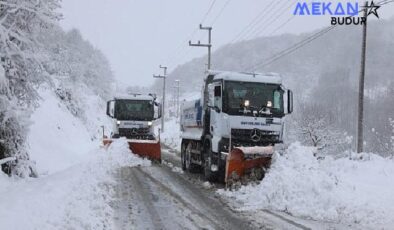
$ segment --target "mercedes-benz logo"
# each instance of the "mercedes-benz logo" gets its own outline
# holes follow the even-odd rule
[[[260,130],[256,129],[253,129],[250,136],[251,136],[252,141],[257,142],[261,140],[261,135]]]
[[[131,133],[135,135],[136,133],[137,135],[138,130],[136,128],[132,128],[131,131]]]

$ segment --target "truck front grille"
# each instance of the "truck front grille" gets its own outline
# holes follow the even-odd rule
[[[119,128],[119,136],[121,137],[125,137],[129,139],[138,139],[149,140],[153,140],[154,138],[155,137],[151,134],[150,133],[150,129],[148,128]]]
[[[233,129],[232,128],[231,133],[232,142],[251,146],[256,145],[263,145],[280,142],[280,140],[279,136],[277,132],[267,131],[255,129]]]

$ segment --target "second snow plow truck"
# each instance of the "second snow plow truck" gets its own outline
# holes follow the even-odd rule
[[[154,132],[154,122],[161,117],[161,105],[156,102],[156,97],[152,95],[131,94],[129,95],[116,96],[113,100],[107,102],[107,114],[112,120],[112,126],[113,126],[110,138],[104,136],[103,141],[104,147],[112,143],[113,139],[123,137],[127,138],[131,151],[136,154],[150,159],[156,161],[161,162],[161,151],[160,140],[156,136]]]
[[[237,181],[241,181],[245,178],[260,179],[264,176],[265,168],[269,167],[275,144],[282,143],[284,124],[284,116],[292,112],[293,106],[293,96],[292,91],[286,89],[282,84],[281,76],[277,74],[264,74],[229,72],[209,72],[203,87],[201,99],[183,103],[181,111],[181,127],[182,135],[181,156],[182,166],[184,170],[192,171],[198,168],[202,168],[206,181],[224,181],[227,185]]]

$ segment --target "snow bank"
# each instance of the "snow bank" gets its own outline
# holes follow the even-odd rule
[[[113,211],[110,205],[111,204],[114,191],[112,186],[115,182],[113,178],[113,173],[119,168],[124,166],[149,165],[149,160],[144,160],[130,153],[127,142],[123,140],[114,141],[107,151],[101,149],[97,149],[89,154],[90,158],[81,163],[61,172],[55,173],[49,176],[36,179],[22,180],[17,180],[6,176],[0,173],[0,221],[2,229],[114,229],[112,218],[113,218]]]
[[[286,212],[296,216],[324,221],[332,221],[359,226],[363,228],[388,228],[394,225],[394,198],[393,194],[394,188],[394,160],[386,159],[373,154],[353,154],[348,158],[333,159],[329,158],[318,160],[313,156],[313,148],[303,147],[299,143],[291,144],[284,156],[276,154],[270,171],[259,185],[251,185],[243,187],[237,191],[227,191],[221,190],[217,192],[229,198],[237,200],[236,205],[242,210],[251,210],[268,209]]]

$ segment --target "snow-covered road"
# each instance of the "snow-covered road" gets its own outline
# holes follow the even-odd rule
[[[115,220],[116,226],[120,229],[127,229],[131,228],[140,229],[254,229],[253,225],[249,224],[247,220],[243,219],[232,212],[225,206],[221,202],[207,194],[207,191],[173,172],[170,167],[163,165],[153,165],[149,167],[124,167],[119,170],[116,176],[118,183],[116,190],[117,201],[114,205],[116,215]]]
[[[221,184],[209,185],[205,184],[199,174],[191,174],[179,171],[180,164],[179,157],[175,155],[174,151],[164,148],[162,154],[164,163],[137,167],[121,167],[115,174],[115,200],[111,205],[115,212],[114,222],[117,229],[317,229],[326,229],[334,226],[313,222],[301,220],[282,213],[268,211],[256,213],[239,211],[229,206],[228,202],[216,193],[217,188],[224,188]]]
[[[119,185],[116,191],[117,196],[115,221],[116,225],[120,229],[128,229],[132,228],[141,229],[242,229],[252,228],[248,223],[236,216],[230,212],[216,201],[211,199],[203,194],[200,189],[188,182],[180,178],[174,178],[173,172],[166,167],[162,167],[158,165],[148,167],[125,167],[119,170],[117,177],[119,181]]]

